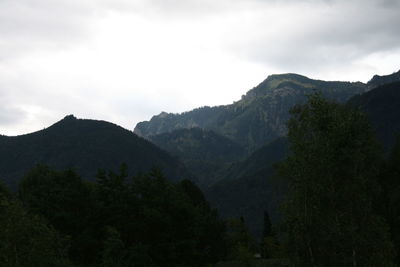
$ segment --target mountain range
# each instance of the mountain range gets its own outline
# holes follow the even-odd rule
[[[225,173],[222,179],[205,190],[206,197],[215,208],[216,206],[223,216],[228,217],[237,217],[242,216],[246,218],[250,229],[255,236],[261,236],[263,221],[262,212],[267,210],[270,214],[271,220],[275,222],[279,221],[279,204],[285,193],[286,188],[284,182],[275,178],[275,170],[274,165],[278,162],[284,159],[289,151],[289,147],[286,138],[282,137],[259,149],[245,159],[232,165]],[[387,154],[393,146],[400,133],[400,81],[392,83],[385,84],[360,95],[356,95],[347,101],[347,104],[363,110],[367,115],[375,132],[377,139],[382,145]]]
[[[238,217],[243,216],[252,231],[256,236],[260,236],[262,229],[263,212],[268,211],[273,221],[277,221],[279,217],[278,204],[285,191],[285,185],[274,179],[274,164],[285,158],[289,150],[287,141],[284,137],[286,133],[286,122],[289,117],[289,109],[297,104],[305,103],[308,94],[315,92],[320,92],[326,97],[335,101],[359,107],[366,112],[381,143],[388,149],[394,144],[396,133],[400,133],[400,85],[400,71],[390,75],[382,76],[375,75],[368,83],[328,82],[313,80],[303,76],[294,74],[272,75],[259,85],[251,90],[237,102],[226,106],[200,108],[180,114],[173,114],[163,113],[153,117],[150,121],[140,123],[135,127],[135,132],[143,135],[171,153],[196,162],[198,169],[202,169],[202,173],[198,173],[189,164],[187,168],[197,175],[207,198],[219,211],[224,217]],[[216,135],[227,138],[244,148],[247,154],[236,154],[241,159],[230,165],[217,168],[207,169],[207,164],[202,164],[201,158],[197,158],[195,153],[190,154],[194,147],[190,148],[189,144],[198,142],[193,135],[191,140],[180,136],[183,132],[192,130],[201,131],[196,127],[202,127],[203,131],[212,132]],[[210,180],[205,179],[204,172],[219,177]],[[223,151],[223,141],[217,149]],[[176,147],[180,147],[184,151],[176,152]],[[169,147],[172,139],[174,148]]]
[[[400,71],[383,77],[375,75],[368,83],[313,80],[297,74],[272,75],[248,92],[238,101],[230,105],[211,107],[203,107],[179,114],[163,113],[153,117],[149,121],[138,123],[133,132],[108,122],[91,120],[78,119],[70,115],[46,129],[34,133],[18,136],[0,136],[0,179],[14,189],[25,174],[37,164],[46,164],[57,169],[74,168],[85,180],[94,180],[98,168],[117,171],[121,163],[127,163],[131,175],[146,172],[154,167],[159,167],[171,181],[177,181],[187,178],[199,184],[213,207],[217,208],[224,217],[244,217],[252,232],[257,236],[261,234],[263,212],[268,211],[274,223],[279,219],[278,205],[285,192],[285,184],[274,178],[274,164],[285,158],[290,148],[286,137],[286,123],[289,118],[289,110],[295,105],[305,103],[308,94],[319,92],[329,99],[354,106],[365,111],[377,136],[386,149],[390,149],[400,129]]]
[[[277,138],[286,135],[286,122],[289,117],[289,110],[293,105],[304,103],[307,95],[316,92],[320,92],[326,97],[343,103],[355,95],[363,93],[369,89],[369,85],[359,82],[346,82],[313,80],[297,74],[282,74],[280,75],[272,75],[257,86],[246,93],[240,100],[229,105],[210,107],[203,107],[179,114],[163,113],[152,117],[150,121],[141,122],[136,125],[134,132],[146,138],[156,135],[170,132],[177,129],[198,127],[204,129],[211,130],[234,141],[244,147],[248,152],[252,152]]]

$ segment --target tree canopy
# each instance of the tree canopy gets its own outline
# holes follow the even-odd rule
[[[288,135],[291,151],[289,156],[280,166],[280,174],[288,180],[289,191],[285,204],[285,220],[288,239],[289,249],[295,262],[302,266],[391,266],[393,255],[393,247],[389,238],[387,225],[382,217],[377,215],[374,204],[380,193],[378,178],[381,160],[378,146],[371,131],[368,121],[363,113],[350,107],[325,100],[318,93],[310,96],[306,104],[293,108],[291,112],[292,116],[288,124]]]
[[[46,166],[39,165],[28,173],[20,184],[18,195],[27,212],[48,222],[51,227],[47,231],[69,240],[68,258],[75,264],[85,266],[196,266],[217,262],[226,256],[225,232],[225,224],[210,207],[198,187],[189,180],[184,180],[176,184],[169,182],[160,171],[154,170],[150,173],[129,177],[127,165],[122,165],[118,173],[99,170],[96,183],[85,182],[72,170],[56,171]]]

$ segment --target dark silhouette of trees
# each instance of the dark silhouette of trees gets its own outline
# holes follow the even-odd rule
[[[35,235],[37,226],[43,227],[43,240],[36,235],[32,242],[40,251],[37,257],[49,256],[48,260],[55,259],[70,259],[77,266],[202,266],[222,260],[226,256],[225,224],[218,216],[215,210],[211,209],[198,187],[187,179],[176,184],[170,183],[158,169],[146,174],[129,177],[127,165],[123,164],[118,173],[99,170],[96,183],[84,182],[73,170],[57,171],[41,164],[29,172],[22,181],[19,188],[18,195],[26,211],[21,210],[21,205],[7,205],[8,209],[17,210],[13,216],[2,216],[2,225],[9,224],[8,220],[21,220],[13,227],[21,227],[20,233]],[[65,246],[58,248],[53,242],[69,241],[69,249]],[[2,236],[9,239],[8,232],[0,231]],[[13,255],[11,251],[5,251],[5,255]],[[68,257],[60,257],[63,251]],[[50,223],[40,226],[42,221]],[[14,240],[20,240],[17,235]],[[39,266],[49,266],[45,263]]]
[[[285,219],[287,230],[289,249],[294,260],[299,266],[390,266],[393,259],[393,247],[388,235],[387,226],[382,217],[378,216],[374,208],[380,189],[378,182],[378,177],[381,160],[379,150],[364,114],[347,106],[327,101],[319,95],[310,95],[308,102],[304,105],[298,106],[291,111],[292,117],[288,124],[291,153],[285,161],[280,166],[281,175],[287,179],[289,186],[289,192],[285,205]]]
[[[9,192],[2,186],[0,186],[0,266],[11,267],[66,267],[70,265],[67,255],[68,244],[68,240],[64,238],[43,218],[37,215],[29,213],[21,204],[18,200],[13,198]]]
[[[381,202],[379,203],[378,208],[381,212],[381,213],[385,218],[390,228],[390,234],[396,249],[397,259],[397,264],[400,264],[400,227],[399,229],[400,221],[400,136],[398,136],[397,141],[385,163],[383,165],[381,174],[380,178],[380,182],[382,186]]]

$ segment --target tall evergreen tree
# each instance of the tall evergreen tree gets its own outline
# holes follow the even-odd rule
[[[273,236],[272,224],[271,223],[269,215],[267,211],[264,211],[264,221],[263,236],[261,237],[265,238],[271,236]]]
[[[280,174],[288,180],[289,191],[285,206],[285,220],[288,232],[288,238],[289,249],[294,261],[300,266],[391,266],[393,255],[392,244],[389,239],[386,222],[374,212],[374,203],[379,192],[379,187],[377,181],[380,160],[378,147],[374,139],[368,122],[364,114],[347,106],[327,101],[319,95],[310,95],[308,102],[304,105],[295,107],[291,112],[292,117],[288,125],[291,152],[287,159],[280,165]]]
[[[282,245],[278,240],[278,239],[273,230],[272,223],[271,223],[269,215],[267,211],[264,211],[264,224],[263,233],[260,245],[261,252],[261,256],[264,258],[283,258],[284,256],[284,251]]]

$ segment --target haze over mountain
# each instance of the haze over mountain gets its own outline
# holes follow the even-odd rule
[[[70,115],[46,129],[29,134],[18,136],[0,136],[0,178],[8,185],[15,187],[21,177],[37,164],[47,164],[54,168],[59,169],[73,168],[87,180],[94,180],[98,168],[117,171],[122,163],[126,163],[131,174],[149,171],[153,167],[161,168],[168,178],[175,181],[191,177],[182,164],[163,150],[130,131],[111,123],[101,121],[78,119]]]

